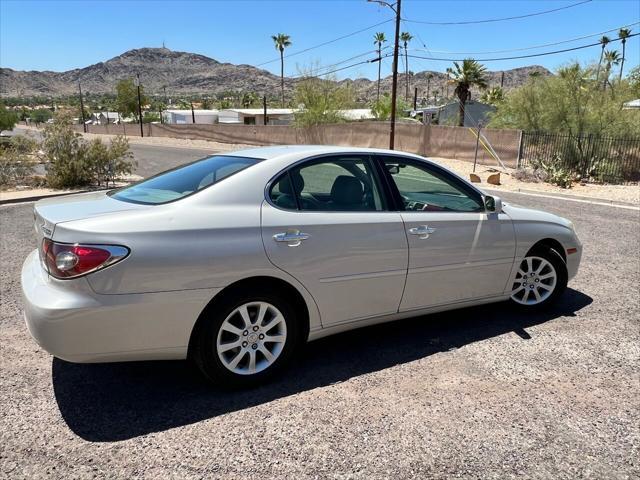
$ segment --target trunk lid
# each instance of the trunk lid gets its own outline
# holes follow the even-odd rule
[[[107,195],[106,191],[100,191],[40,200],[34,206],[35,229],[41,242],[42,237],[52,238],[56,224],[63,222],[89,218],[121,211],[137,210],[150,207],[146,205],[136,204],[116,200]]]
[[[114,199],[107,195],[105,191],[100,191],[39,200],[34,207],[34,214],[35,228],[37,235],[37,246],[41,261],[43,257],[43,238],[53,239],[55,228],[57,224],[70,221],[95,217],[121,211],[128,211],[146,208],[150,206],[124,202]]]

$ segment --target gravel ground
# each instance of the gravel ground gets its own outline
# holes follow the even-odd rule
[[[639,258],[640,219],[637,211],[504,193],[506,200],[544,208],[573,219],[585,247],[582,268],[559,305],[547,314],[523,315],[499,304],[428,316],[351,332],[312,343],[283,379],[251,391],[227,393],[208,386],[183,362],[76,365],[51,358],[30,339],[20,314],[19,275],[21,263],[34,244],[31,205],[0,206],[0,295],[0,478],[103,478],[394,478],[640,478],[640,395]]]

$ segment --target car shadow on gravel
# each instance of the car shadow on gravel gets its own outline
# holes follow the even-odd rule
[[[593,301],[590,297],[569,288],[561,301],[549,311],[525,315],[504,304],[475,307],[378,325],[344,333],[308,344],[296,362],[283,377],[259,388],[232,392],[216,389],[205,382],[191,364],[185,361],[113,363],[109,364],[74,364],[57,359],[53,359],[52,378],[55,395],[62,416],[72,431],[85,440],[99,442],[118,441],[189,424],[247,408],[301,392],[347,380],[354,377],[450,350],[510,332],[515,332],[525,341],[531,337],[526,328],[563,317],[570,317]]]

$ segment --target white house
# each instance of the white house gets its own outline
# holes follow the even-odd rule
[[[410,111],[410,116],[416,118],[422,117],[423,123],[435,123],[441,125],[458,125],[459,111],[459,102],[452,102],[448,104],[437,106],[429,106],[423,107]],[[485,127],[489,120],[490,114],[496,110],[494,106],[475,101],[469,101],[465,103],[465,110],[464,127],[476,127],[480,121]]]
[[[340,110],[341,115],[347,120],[352,121],[369,120],[376,119],[371,109],[367,108],[362,109],[354,109]]]
[[[209,110],[199,109],[194,109],[192,114],[192,109],[185,109],[181,110],[175,109],[170,109],[162,111],[164,122],[168,124],[193,124],[193,117],[195,117],[195,124],[211,124],[218,123],[219,111],[214,109]]]
[[[90,124],[98,125],[115,124],[120,123],[120,116],[118,112],[111,112],[106,111],[102,112],[94,112],[91,116],[88,123],[92,123]]]
[[[219,123],[232,124],[259,125],[264,125],[264,110],[261,108],[232,108],[228,109],[220,110],[218,117]],[[292,123],[293,119],[293,109],[283,108],[267,108],[267,125],[288,125]]]

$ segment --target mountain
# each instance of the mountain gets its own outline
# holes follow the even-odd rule
[[[7,68],[0,68],[0,96],[31,96],[36,95],[51,96],[75,94],[80,81],[84,92],[98,94],[113,93],[118,80],[133,77],[138,72],[147,94],[161,94],[165,86],[168,95],[193,94],[218,94],[231,91],[273,95],[279,91],[281,78],[265,70],[248,65],[237,65],[219,62],[203,55],[174,51],[164,48],[142,48],[128,51],[112,59],[83,68],[63,72],[43,71],[17,71]],[[433,74],[430,84],[430,91],[438,90],[441,96],[446,90],[446,74],[423,71],[412,76],[412,87],[418,87],[421,96],[427,92],[427,74]],[[544,75],[551,75],[549,71],[539,65],[504,71],[504,89],[516,87],[525,82],[530,72],[539,71]],[[376,96],[376,80],[360,79],[340,81],[352,84],[359,100],[370,100]],[[499,85],[501,72],[489,72],[488,77],[492,86]],[[382,80],[381,91],[386,92],[391,90],[391,75]],[[285,89],[291,93],[295,81],[285,78]],[[404,75],[399,75],[399,93],[404,96]]]

